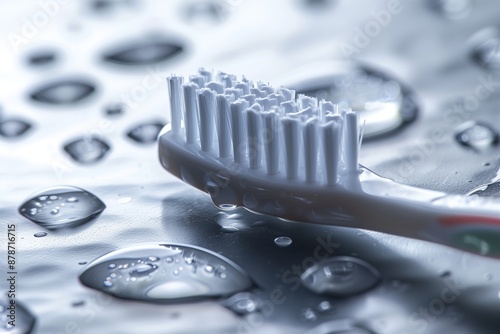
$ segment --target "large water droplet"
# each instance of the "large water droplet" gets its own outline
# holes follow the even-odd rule
[[[87,164],[96,162],[100,160],[107,154],[111,147],[104,141],[94,136],[84,137],[74,140],[70,142],[64,146],[64,150],[76,161],[80,163]]]
[[[472,121],[468,121],[457,128],[455,137],[458,143],[464,146],[472,149],[478,151],[485,151],[494,147],[499,144],[499,135],[493,128],[486,124],[480,122]]]
[[[161,123],[158,122],[154,123],[145,123],[137,126],[128,132],[127,135],[130,138],[139,143],[145,144],[152,143],[156,142],[158,135],[163,127],[164,125]]]
[[[7,138],[13,138],[21,136],[27,132],[32,126],[24,120],[12,118],[10,119],[6,119],[0,122],[0,135]]]
[[[181,53],[183,49],[182,45],[176,41],[168,41],[164,40],[156,41],[140,40],[142,41],[133,42],[113,49],[113,51],[105,53],[103,57],[105,61],[117,64],[130,66],[133,65],[146,65],[164,61]]]
[[[234,295],[227,299],[221,304],[237,314],[243,315],[258,311],[262,305],[262,301],[258,297],[251,293],[247,292],[242,292]]]
[[[239,266],[218,254],[205,249],[192,246],[168,244],[153,244],[122,249],[105,255],[90,263],[80,277],[81,282],[88,287],[99,290],[118,297],[150,301],[159,301],[168,302],[230,295],[250,288],[253,284],[249,277]],[[152,256],[156,261],[150,261]],[[135,266],[131,267],[134,262]]]
[[[79,79],[67,79],[46,84],[37,88],[30,94],[30,98],[35,101],[50,104],[70,104],[78,102],[92,95],[96,89],[94,85],[91,82]]]
[[[303,94],[337,103],[342,107],[349,106],[359,114],[360,124],[364,124],[364,139],[384,134],[397,129],[416,118],[418,109],[414,98],[408,89],[403,84],[380,72],[362,67],[354,68],[347,72],[339,67],[339,74],[318,78],[311,78],[310,80],[296,86],[297,94]]]
[[[274,242],[277,246],[284,247],[290,246],[292,243],[292,239],[288,237],[284,236],[281,236],[274,239]]]
[[[87,191],[76,187],[64,186],[46,189],[33,195],[19,207],[19,213],[28,219],[48,229],[53,229],[74,226],[87,222],[99,215],[106,207],[102,201],[94,195]],[[45,200],[51,196],[56,196],[56,200]],[[78,199],[78,201],[67,201],[72,198]],[[63,207],[60,205],[66,203]]]
[[[33,315],[17,300],[15,300],[15,305],[11,306],[10,300],[8,300],[3,297],[0,300],[0,333],[4,334],[27,334],[31,332],[33,328],[35,323],[35,319]],[[15,319],[14,323],[10,322]]]
[[[333,257],[318,263],[304,272],[301,277],[302,283],[310,290],[318,294],[325,294],[337,296],[345,296],[360,293],[369,289],[378,283],[380,279],[380,274],[375,268],[366,262],[360,259],[346,256],[341,256],[337,257]]]

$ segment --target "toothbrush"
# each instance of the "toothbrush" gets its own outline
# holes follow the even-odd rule
[[[403,185],[378,175],[358,164],[358,154],[362,136],[357,113],[349,109],[339,109],[338,105],[303,95],[296,97],[293,90],[282,88],[275,89],[261,82],[254,83],[243,77],[239,82],[235,76],[220,72],[216,76],[202,68],[198,74],[190,76],[188,80],[178,76],[172,76],[167,79],[170,99],[171,121],[159,134],[159,159],[164,168],[185,182],[208,193],[219,208],[228,210],[241,206],[252,212],[274,216],[287,220],[358,228],[434,242],[491,257],[500,257],[500,206],[493,200],[468,196],[453,196],[440,192]]]

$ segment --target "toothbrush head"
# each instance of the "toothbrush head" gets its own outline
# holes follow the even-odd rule
[[[170,97],[171,125],[160,134],[159,145],[161,163],[169,171],[189,184],[210,194],[214,203],[222,209],[229,209],[241,206],[255,212],[274,215],[285,219],[317,221],[326,207],[325,217],[343,216],[341,208],[332,208],[332,196],[322,196],[336,188],[336,193],[360,191],[358,153],[361,138],[356,111],[341,108],[331,102],[302,95],[295,96],[295,91],[283,87],[275,88],[261,82],[255,83],[243,77],[240,81],[235,76],[220,72],[216,76],[202,68],[197,75],[190,76],[188,80],[178,76],[172,76],[167,79]],[[328,204],[322,202],[328,199]]]

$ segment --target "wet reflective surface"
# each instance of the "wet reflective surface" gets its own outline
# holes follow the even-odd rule
[[[223,205],[220,211],[207,196],[175,179],[161,168],[154,139],[161,124],[169,124],[166,75],[186,75],[203,66],[246,76],[276,86],[297,83],[296,90],[355,104],[366,119],[365,140],[360,151],[360,162],[379,174],[405,184],[442,191],[450,195],[441,201],[457,205],[456,195],[468,194],[471,202],[477,197],[497,197],[500,165],[498,70],[498,2],[492,1],[442,0],[389,2],[303,0],[251,1],[174,0],[166,2],[143,0],[33,1],[0,4],[2,40],[0,111],[0,245],[7,245],[7,225],[16,225],[17,316],[15,329],[5,327],[7,314],[0,301],[0,333],[30,333],[267,334],[416,334],[497,334],[500,278],[499,261],[443,246],[354,229],[284,221]],[[449,236],[459,247],[483,254],[499,254],[497,229],[473,219],[472,227],[455,229]],[[227,176],[221,175],[212,186],[223,192]],[[182,254],[160,245],[182,247]],[[3,298],[11,287],[0,284]],[[56,185],[73,186],[55,192]],[[136,246],[142,250],[136,255],[130,250]],[[156,245],[144,252],[144,244]]]

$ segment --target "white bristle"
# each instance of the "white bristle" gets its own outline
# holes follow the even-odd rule
[[[340,123],[333,120],[321,126],[322,134],[325,176],[325,180],[327,185],[332,186],[336,184],[337,177],[340,159],[340,151],[341,129]]]
[[[246,135],[244,111],[248,108],[248,102],[244,100],[240,99],[235,102],[231,103],[231,124],[232,134],[233,148],[233,152],[234,162],[241,163],[245,161],[247,140],[246,142]]]
[[[247,102],[248,100],[249,105],[252,105],[256,103],[256,96],[252,94],[248,94],[241,97],[246,100]]]
[[[218,133],[219,153],[219,157],[224,158],[230,155],[231,140],[230,127],[230,117],[229,115],[230,111],[230,107],[228,99],[223,95],[217,95],[216,99],[217,103],[217,129]]]
[[[274,111],[263,114],[264,130],[264,144],[266,156],[267,174],[272,175],[277,174],[279,167],[279,147],[280,142],[279,131],[279,115]]]
[[[183,78],[174,76],[167,79],[168,84],[170,100],[171,118],[171,122],[172,130],[175,135],[179,135],[181,130],[182,114],[183,114],[184,106],[182,86],[183,84]]]
[[[200,68],[197,73],[205,78],[205,83],[211,82],[213,77],[213,75],[211,71],[208,71],[203,68]]]
[[[258,89],[259,88],[250,88],[250,93],[254,95],[258,98],[263,98],[267,96],[267,93]]]
[[[280,104],[283,109],[285,114],[290,114],[297,113],[298,111],[298,109],[296,103],[293,101],[287,101]]]
[[[222,84],[221,83],[212,81],[212,82],[207,83],[205,87],[206,87],[213,90],[218,94],[223,94],[224,92],[224,88]]]
[[[278,101],[275,99],[267,97],[263,98],[257,98],[256,101],[261,106],[264,111],[268,111],[272,109],[272,107],[276,106],[278,105]]]
[[[246,109],[247,131],[248,150],[249,160],[249,164],[251,169],[256,169],[261,167],[262,153],[262,147],[261,143],[262,137],[262,132],[261,113],[253,109]]]
[[[211,72],[201,69],[197,75],[190,76],[190,84],[183,84],[182,77],[172,77],[168,79],[172,116],[171,121],[173,134],[185,135],[187,144],[201,144],[190,146],[190,150],[196,149],[221,158],[220,163],[226,163],[229,159],[249,173],[261,176],[264,169],[268,177],[280,178],[280,174],[288,179],[317,186],[352,185],[358,175],[358,155],[361,138],[357,115],[344,103],[340,105],[303,95],[295,96],[295,91],[284,88],[275,89],[262,82],[255,84],[244,78],[239,82],[235,76],[219,72],[213,82]]]
[[[291,101],[295,100],[295,91],[290,89],[284,88],[283,87],[279,89],[279,93],[283,96],[285,102],[286,101]]]
[[[224,74],[220,76],[220,79],[224,86],[224,88],[229,88],[233,87],[235,77],[230,75]]]
[[[344,139],[344,147],[343,149],[344,153],[345,167],[347,172],[353,172],[357,171],[358,167],[357,161],[358,157],[358,125],[357,114],[351,111],[346,113],[344,127],[345,136]]]
[[[205,80],[204,76],[200,75],[193,75],[189,77],[190,81],[198,85],[198,87],[204,87],[205,85]]]
[[[313,107],[313,108],[317,107],[317,101],[315,98],[300,94],[298,98],[298,103],[299,109],[305,109],[309,107]]]
[[[256,103],[255,103],[251,105],[250,108],[251,109],[255,110],[256,111],[261,111],[263,110],[260,104]]]
[[[198,86],[194,83],[191,83],[183,85],[184,92],[185,112],[184,124],[185,122],[186,140],[187,144],[193,144],[197,141],[197,136],[198,114],[199,114],[198,107],[198,103],[197,92]]]
[[[316,182],[318,163],[318,143],[319,139],[318,132],[318,118],[312,118],[306,122],[303,128],[304,155],[305,163],[305,176],[306,182],[311,183]]]
[[[250,89],[248,84],[243,82],[238,82],[234,87],[241,90],[242,91],[242,95],[246,95],[250,94]]]
[[[224,91],[225,94],[228,95],[233,95],[233,97],[234,101],[238,99],[242,95],[242,90],[235,88],[226,88]]]
[[[263,85],[259,87],[260,90],[265,92],[268,95],[273,94],[275,92],[273,88],[267,85]]]
[[[216,95],[212,90],[208,89],[202,89],[198,94],[199,108],[200,120],[200,124],[199,128],[200,136],[201,149],[206,152],[210,151],[213,145],[214,125],[214,119],[215,111],[217,106],[216,101]]]
[[[299,158],[300,128],[301,122],[295,118],[286,117],[281,119],[283,131],[283,140],[285,148],[285,155],[286,175],[288,179],[295,179],[298,177],[299,165]]]

